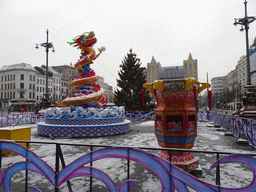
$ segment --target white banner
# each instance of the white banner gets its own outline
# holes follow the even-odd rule
[[[251,55],[250,56],[250,71],[251,73],[255,71],[256,71],[256,52]]]

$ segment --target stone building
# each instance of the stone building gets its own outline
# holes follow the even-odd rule
[[[241,92],[244,92],[244,86],[247,85],[247,59],[246,55],[242,55],[244,56],[241,56],[238,62],[237,67],[238,79],[237,77],[238,81],[238,85],[240,88]]]
[[[190,52],[188,59],[189,60],[183,60],[183,65],[177,66],[173,66],[161,67],[161,66],[160,62],[156,62],[156,61],[153,56],[152,59],[150,63],[147,63],[147,82],[150,83],[151,83],[156,80],[161,79],[174,79],[187,78],[192,77],[198,80],[198,63],[196,58],[195,61],[192,57],[191,53]]]
[[[192,77],[196,79],[198,82],[198,66],[197,59],[194,60],[192,57],[191,53],[190,52],[188,59],[189,60],[185,60],[183,61],[184,73],[184,78],[187,78]]]
[[[77,75],[78,75],[76,70],[75,69],[72,65],[61,65],[57,66],[52,66],[53,69],[60,74],[61,74],[61,91],[60,96],[62,101],[64,99],[69,95],[71,95],[75,93],[76,91],[70,87],[70,84]]]
[[[5,65],[0,68],[0,97],[1,109],[3,110],[8,109],[12,111],[19,111],[22,107],[26,110],[31,110],[33,106],[34,106],[36,102],[37,94],[36,88],[37,80],[40,76],[40,73],[33,68],[30,64],[20,63],[21,64]]]
[[[153,56],[152,59],[150,63],[147,63],[147,83],[151,83],[155,81],[156,80],[160,79],[161,75],[161,66],[160,62],[156,62],[155,58]]]
[[[99,75],[99,79],[98,81],[99,85],[103,88],[107,96],[107,103],[113,103],[113,87],[108,85],[104,80],[104,78],[100,76]]]
[[[184,67],[182,66],[172,66],[168,67],[161,67],[161,75],[160,79],[177,79],[184,78]]]

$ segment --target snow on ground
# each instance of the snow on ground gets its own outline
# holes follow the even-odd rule
[[[31,137],[31,141],[54,142],[76,144],[94,144],[135,147],[147,147],[160,148],[157,142],[155,135],[153,131],[154,121],[149,121],[131,125],[132,129],[131,131],[125,134],[113,136],[89,138],[65,139],[61,138],[52,140],[47,137],[42,137],[37,135],[37,130],[36,125],[32,125]],[[237,153],[255,153],[255,149],[248,146],[241,146],[237,145],[233,137],[225,137],[223,132],[218,132],[215,128],[206,127],[206,123],[200,122],[198,124],[198,134],[193,149],[197,150],[216,151],[225,151]],[[239,163],[229,163],[221,166],[221,186],[224,187],[236,188],[248,185],[252,179],[253,175],[248,167]],[[131,162],[130,169],[131,178],[141,182],[134,191],[161,191],[161,184],[155,174],[150,170],[141,165],[139,165],[135,162]],[[120,186],[127,178],[126,168],[127,160],[125,159],[116,159],[110,158],[93,162],[93,167],[97,168],[107,173],[117,186]],[[193,155],[199,158],[199,163],[205,173],[199,179],[215,185],[216,170],[209,170],[210,166],[216,161],[216,154],[205,154],[193,153]],[[47,145],[31,144],[31,150],[47,163],[55,170],[55,145]],[[71,146],[63,145],[61,147],[66,165],[89,152],[89,147]],[[54,191],[54,189],[50,182],[36,173],[29,173],[29,184],[37,187],[44,191]],[[89,187],[89,177],[78,177],[71,179],[71,182],[73,191],[80,192],[88,191]],[[2,166],[4,170],[14,163],[25,159],[18,156],[6,156],[2,158]],[[99,180],[93,179],[94,192],[95,191],[99,192],[106,191],[105,185]],[[19,172],[13,176],[12,181],[17,184],[24,182],[24,172]],[[60,191],[69,192],[66,183],[60,186]],[[158,151],[149,151],[157,155]],[[16,191],[20,191],[19,187]],[[0,185],[0,192],[2,189]]]

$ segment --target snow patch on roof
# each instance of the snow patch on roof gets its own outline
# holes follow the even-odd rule
[[[0,69],[0,71],[15,69],[23,69],[36,71],[35,70],[30,64],[22,63],[18,63],[20,64],[6,65],[2,66]]]

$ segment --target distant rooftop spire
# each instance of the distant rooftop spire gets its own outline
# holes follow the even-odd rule
[[[189,53],[188,61],[189,60],[193,60],[191,53]]]
[[[157,62],[156,61],[154,57],[153,55],[152,58],[151,63],[153,62]]]

